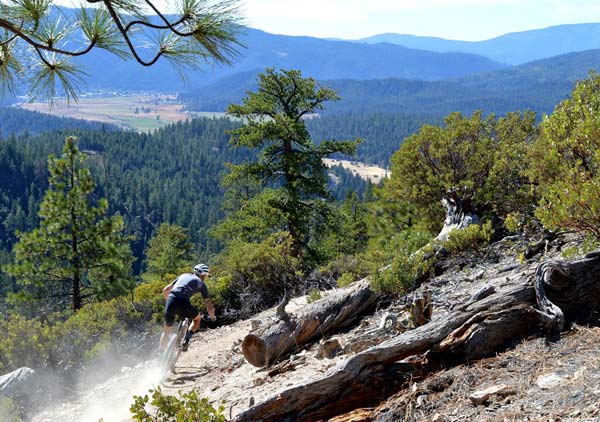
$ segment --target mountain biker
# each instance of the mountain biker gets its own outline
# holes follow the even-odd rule
[[[165,348],[177,314],[182,318],[190,318],[192,323],[187,332],[182,350],[186,352],[192,334],[198,331],[202,317],[197,308],[192,305],[189,298],[196,293],[201,293],[208,311],[210,321],[216,321],[215,311],[204,280],[210,275],[209,267],[205,264],[200,263],[193,267],[193,273],[186,273],[182,274],[169,284],[163,288],[163,294],[166,301],[164,317],[165,317],[164,329],[160,341],[160,347],[162,351]]]

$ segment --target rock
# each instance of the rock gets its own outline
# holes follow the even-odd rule
[[[306,360],[306,355],[294,354],[290,356],[290,363],[297,365],[298,364],[304,363]]]
[[[260,386],[266,383],[266,377],[258,377],[254,379],[254,386]]]
[[[476,391],[469,396],[469,398],[474,405],[480,405],[486,402],[493,396],[505,397],[509,395],[516,394],[516,391],[512,387],[502,384],[501,385],[493,386],[487,388],[483,390]]]
[[[23,367],[0,377],[0,395],[11,397],[30,392],[35,382],[35,372],[32,368]]]
[[[566,374],[557,372],[551,372],[540,375],[537,379],[536,383],[540,389],[551,389],[562,385],[564,382],[564,380],[569,377]]]

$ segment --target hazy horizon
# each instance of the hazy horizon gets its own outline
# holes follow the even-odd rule
[[[489,0],[484,3],[478,0],[305,0],[301,6],[291,0],[247,0],[239,2],[244,25],[274,34],[355,40],[385,33],[391,33],[444,38],[449,40],[480,41],[497,37],[509,33],[526,31],[566,24],[593,23],[600,22],[600,3],[592,0]],[[55,5],[75,6],[80,3],[75,0],[56,0]],[[158,0],[155,4],[165,6],[166,0]]]

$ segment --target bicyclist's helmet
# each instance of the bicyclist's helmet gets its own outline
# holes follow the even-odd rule
[[[195,265],[193,269],[194,273],[198,276],[203,275],[208,275],[210,271],[209,272],[209,267],[205,264],[200,263],[200,264]]]

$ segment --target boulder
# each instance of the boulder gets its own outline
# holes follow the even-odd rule
[[[0,377],[0,395],[9,397],[13,397],[29,393],[34,386],[35,382],[35,372],[32,368],[22,367]]]

